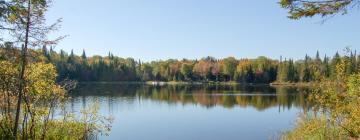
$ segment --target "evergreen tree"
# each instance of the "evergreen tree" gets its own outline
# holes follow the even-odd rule
[[[293,61],[292,59],[289,59],[287,66],[287,74],[286,81],[291,82],[296,82],[296,72]]]
[[[67,63],[71,63],[70,64],[74,63],[75,57],[74,52],[73,54],[73,50],[71,50],[71,52],[68,58]]]
[[[331,62],[331,78],[335,79],[337,74],[336,70],[336,66],[341,63],[341,58],[338,52],[337,51],[333,58]]]
[[[85,50],[83,50],[81,57],[83,60],[86,60],[87,57],[86,56]]]
[[[46,45],[43,45],[42,50],[42,52],[44,56],[48,56],[49,53],[47,49]]]
[[[279,68],[278,75],[277,73],[278,77],[279,78],[277,78],[279,82],[288,82],[288,79],[289,75],[288,77],[289,71],[288,63],[286,59],[286,57],[284,61],[280,63]]]
[[[330,71],[331,73],[331,68],[329,62],[329,58],[325,55],[323,62],[323,68],[324,66],[323,70],[323,74],[325,78],[329,78],[331,74]]]
[[[42,49],[42,53],[47,59],[47,60],[51,61],[51,57],[50,53],[47,48],[46,45],[43,45]]]
[[[60,60],[63,61],[65,60],[65,53],[66,55],[65,50],[64,52],[61,48],[60,53]]]
[[[248,67],[248,69],[246,75],[246,83],[254,83],[255,78],[255,74],[251,65]]]
[[[300,78],[302,82],[310,82],[311,80],[311,75],[310,71],[309,64],[311,60],[309,56],[307,55],[306,54],[302,68],[301,76]]]
[[[315,58],[316,62],[321,62],[321,60],[320,56],[319,51],[317,51],[316,56]]]
[[[359,74],[360,72],[360,53],[357,57],[357,68],[356,70]]]

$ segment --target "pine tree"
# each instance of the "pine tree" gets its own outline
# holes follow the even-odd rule
[[[251,65],[248,67],[248,69],[246,73],[246,82],[249,83],[253,83],[255,79],[255,74]]]
[[[346,70],[346,74],[347,74],[349,75],[354,73],[356,68],[355,65],[356,67],[356,57],[352,51],[350,52],[350,56],[346,57],[348,56],[345,56],[346,62],[347,63]]]
[[[277,73],[278,78],[277,78],[279,82],[288,82],[288,79],[289,75],[288,77],[289,71],[288,62],[286,58],[285,59],[284,61],[280,63],[278,74]]]
[[[46,56],[47,56],[49,52],[48,51],[46,45],[43,45],[42,50],[43,55]]]
[[[302,82],[310,82],[311,78],[311,75],[309,66],[309,62],[311,61],[309,56],[307,55],[306,54],[305,58],[302,68],[301,76],[300,78]]]
[[[329,58],[325,55],[323,62],[323,66],[324,66],[323,70],[323,74],[325,78],[329,78],[330,76],[330,72],[331,70],[329,62]]]
[[[63,61],[65,60],[65,53],[61,48],[60,53],[60,60]]]
[[[337,73],[336,72],[336,66],[341,63],[341,58],[338,52],[337,51],[333,58],[331,62],[331,76],[329,77],[334,78],[336,78]]]
[[[319,51],[317,51],[315,59],[316,59],[316,62],[321,62],[321,60],[320,56]]]
[[[83,50],[81,57],[83,60],[86,60],[87,57],[86,56],[85,50]]]
[[[46,45],[43,45],[42,49],[42,53],[50,62],[51,60],[51,59],[49,51],[47,49]]]
[[[351,57],[351,64],[349,65],[353,65],[351,67],[351,74],[355,73],[356,71],[357,73],[357,63],[356,56],[357,58],[356,53],[356,52],[355,50]]]
[[[75,60],[74,56],[75,57],[72,49],[70,55],[68,58],[67,62],[71,64],[72,63],[74,63],[74,58]]]
[[[358,74],[359,72],[360,74],[360,53],[357,57],[357,70],[356,68]]]
[[[286,77],[287,81],[291,82],[295,82],[296,80],[296,74],[294,64],[292,59],[289,59],[287,67],[287,79]]]

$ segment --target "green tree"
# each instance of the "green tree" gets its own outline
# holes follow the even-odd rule
[[[288,67],[287,69],[288,71],[287,76],[286,80],[287,78],[287,81],[292,82],[297,82],[298,80],[298,78],[296,70],[294,63],[295,62],[291,59],[289,59],[287,67]]]
[[[223,62],[223,73],[228,76],[230,81],[232,81],[234,77],[235,72],[238,61],[233,57],[230,57],[226,58],[222,60]]]
[[[192,76],[192,74],[193,66],[191,64],[183,63],[181,66],[181,74],[184,75],[185,80],[188,81],[186,80],[191,80]]]
[[[280,62],[278,71],[277,76],[277,81],[280,82],[286,82],[290,81],[288,79],[289,75],[288,77],[289,72],[289,68],[287,60],[285,58],[285,61]]]
[[[83,60],[86,60],[87,57],[86,56],[85,50],[83,50],[81,57]]]
[[[332,75],[330,76],[334,79],[335,79],[337,74],[336,67],[336,66],[340,64],[341,60],[341,58],[338,52],[337,51],[333,58],[331,62],[331,73]]]
[[[327,58],[326,54],[323,60],[323,74],[326,79],[330,78],[331,72],[331,68],[329,62],[330,60],[328,56]]]
[[[357,57],[357,65],[356,63],[357,67],[356,70],[359,71],[360,71],[360,53]]]
[[[302,82],[310,82],[311,80],[311,75],[309,67],[309,63],[310,63],[309,61],[311,60],[309,56],[307,55],[306,54],[304,62],[302,66],[301,76],[300,78]]]

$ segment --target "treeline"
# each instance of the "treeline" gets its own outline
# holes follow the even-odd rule
[[[44,47],[41,52],[44,57],[50,62],[55,64],[58,70],[60,79],[68,78],[83,81],[175,81],[198,82],[222,82],[235,81],[245,83],[269,83],[275,81],[277,77],[277,71],[279,62],[265,57],[259,57],[256,59],[244,59],[238,60],[233,57],[230,57],[222,59],[216,59],[213,57],[208,57],[198,60],[190,60],[186,59],[180,60],[171,59],[163,61],[142,62],[139,60],[135,60],[132,58],[123,58],[115,56],[110,52],[107,57],[97,56],[87,57],[85,51],[83,51],[82,55],[76,55],[71,51],[69,54],[62,50],[60,52],[56,52],[51,49]]]
[[[278,68],[277,82],[292,82],[290,83],[299,82],[318,82],[325,79],[335,79],[338,74],[336,69],[340,64],[344,64],[344,75],[349,75],[354,74],[359,72],[360,68],[360,55],[356,55],[356,51],[346,50],[347,55],[342,56],[337,52],[332,58],[325,55],[326,56],[322,59],[320,56],[319,52],[317,52],[315,57],[311,58],[307,54],[303,60],[293,61],[295,60],[289,59],[279,63]]]
[[[41,50],[32,51],[38,54],[36,58],[54,64],[58,71],[58,80],[68,79],[74,79],[80,81],[105,81],[109,82],[122,81],[174,81],[197,82],[225,82],[254,83],[271,83],[275,82],[279,83],[316,82],[326,79],[335,78],[336,72],[336,66],[343,60],[346,65],[346,75],[355,74],[360,67],[360,55],[356,55],[356,51],[347,51],[348,54],[343,56],[337,53],[332,57],[327,56],[321,57],[319,52],[313,57],[306,55],[304,59],[296,61],[292,59],[280,58],[280,60],[276,60],[268,58],[262,56],[255,59],[236,59],[232,57],[221,59],[217,59],[213,57],[208,57],[198,60],[191,60],[185,59],[179,60],[173,59],[148,62],[144,62],[130,58],[123,58],[115,56],[111,53],[106,56],[97,56],[87,57],[85,51],[81,55],[77,55],[72,52],[68,53],[62,50],[55,52],[50,46],[49,50],[45,45]],[[2,45],[1,49],[6,49],[6,45]]]

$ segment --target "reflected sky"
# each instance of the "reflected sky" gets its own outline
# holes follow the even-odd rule
[[[72,97],[68,104],[69,109],[75,112],[98,101],[101,107],[100,113],[107,116],[110,115],[115,119],[110,136],[100,138],[105,139],[140,140],[146,139],[159,140],[169,140],[186,139],[195,140],[202,139],[213,140],[232,139],[236,140],[241,139],[266,139],[273,138],[282,131],[288,130],[292,127],[299,115],[308,110],[310,105],[306,100],[308,89],[281,87],[283,88],[274,88],[266,86],[212,86],[208,85],[186,86],[154,86],[130,84],[83,84],[76,90],[71,93]]]

